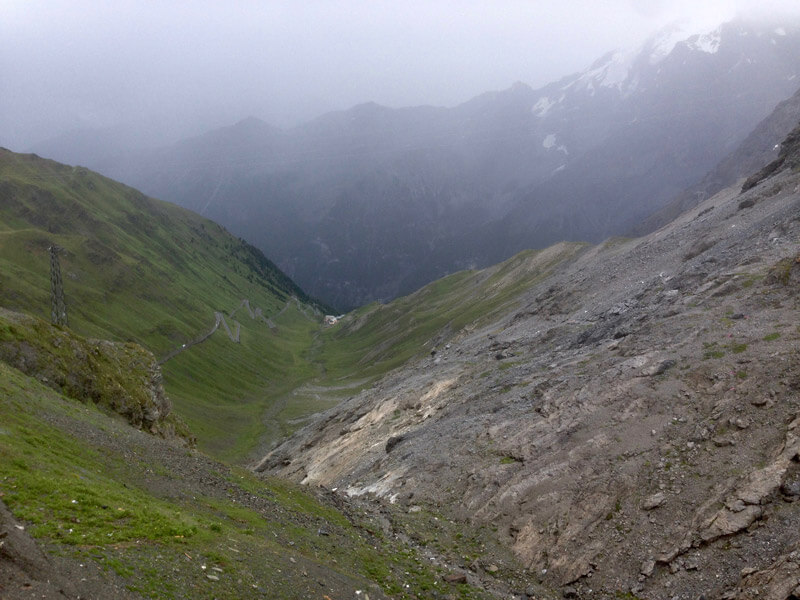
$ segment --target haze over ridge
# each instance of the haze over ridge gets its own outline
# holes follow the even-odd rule
[[[125,1],[106,6],[95,2],[22,2],[11,0],[0,5],[0,69],[4,91],[0,98],[0,144],[20,151],[69,130],[85,128],[110,129],[132,145],[153,146],[234,122],[251,114],[277,126],[290,126],[326,112],[370,101],[389,106],[433,105],[452,106],[490,89],[503,89],[519,79],[535,88],[581,69],[611,49],[636,45],[662,25],[686,17],[702,29],[711,27],[745,10],[773,14],[800,10],[794,2],[713,1],[698,7],[690,2],[648,2],[621,0],[602,4],[573,0],[569,2],[505,2],[499,9],[497,4],[461,0],[403,3],[402,7],[388,2],[244,2],[220,4],[201,1],[147,4]]]

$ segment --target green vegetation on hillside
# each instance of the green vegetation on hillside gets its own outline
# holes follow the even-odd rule
[[[204,441],[203,448],[218,457],[232,460],[244,457],[258,444],[265,432],[264,413],[284,394],[317,374],[317,369],[303,356],[319,326],[319,321],[310,319],[293,301],[280,316],[274,319],[277,329],[275,334],[264,324],[242,317],[241,344],[234,344],[220,330],[205,342],[183,352],[163,365],[165,381],[169,382],[168,390],[178,412],[187,422],[193,434]],[[203,390],[202,396],[195,392],[199,389]]]
[[[445,341],[465,328],[474,328],[509,310],[511,304],[527,289],[548,275],[560,263],[573,257],[585,245],[564,243],[542,251],[525,251],[498,265],[483,270],[458,272],[430,284],[410,295],[396,300],[386,305],[372,304],[353,312],[338,326],[325,332],[320,357],[329,378],[366,377],[377,376],[404,363],[413,356],[429,352],[439,343]]]
[[[437,344],[485,322],[509,308],[519,295],[584,246],[565,243],[540,252],[528,251],[487,270],[458,272],[386,305],[374,304],[357,310],[331,329],[321,326],[321,310],[257,250],[215,224],[181,208],[146,197],[134,190],[79,167],[74,168],[32,156],[0,150],[0,306],[45,317],[50,313],[49,248],[53,243],[61,248],[60,259],[71,330],[83,336],[138,343],[163,360],[164,386],[177,412],[197,438],[199,447],[222,459],[240,462],[254,456],[260,449],[300,427],[308,416],[331,406],[412,357],[426,355]],[[225,323],[209,336],[218,312],[225,316]],[[224,325],[239,333],[237,341],[232,341]]]
[[[21,155],[0,149],[0,306],[46,318],[50,312],[49,247],[54,244],[62,248],[60,260],[71,329],[84,336],[136,342],[160,357],[211,330],[217,310],[229,316],[246,298],[253,310],[260,309],[264,318],[253,318],[242,308],[234,317],[241,324],[240,343],[233,343],[221,328],[204,343],[181,353],[164,365],[164,385],[177,410],[198,433],[199,446],[231,459],[241,459],[257,444],[260,416],[270,404],[272,392],[279,393],[289,382],[307,377],[312,371],[300,356],[299,347],[310,344],[310,333],[319,320],[314,303],[259,251],[208,220],[179,207],[145,197],[137,191],[79,167],[70,167],[29,155]],[[296,298],[307,308],[300,313],[292,299]],[[273,316],[274,328],[265,320]]]
[[[76,562],[91,562],[121,579],[127,588],[149,598],[267,598],[351,597],[356,588],[375,596],[376,584],[397,598],[426,598],[433,589],[447,590],[450,586],[441,581],[441,573],[410,544],[384,537],[376,523],[364,516],[347,516],[289,482],[257,479],[248,472],[208,460],[205,456],[149,436],[89,406],[67,399],[20,372],[0,362],[0,491],[4,502],[36,538],[50,543],[53,550]]]
[[[145,197],[139,192],[79,167],[70,167],[29,155],[19,155],[0,149],[0,305],[13,309],[49,314],[48,246],[55,244],[63,248],[62,266],[70,315],[76,327],[95,337],[128,337],[147,346],[158,355],[210,328],[213,323],[213,310],[232,311],[245,297],[268,316],[279,311],[291,295],[310,303],[310,299],[256,249],[226,232],[219,226],[182,208]]]
[[[178,435],[191,441],[191,435],[182,421],[172,411],[171,405],[164,393],[155,359],[152,354],[133,342],[117,343],[100,340],[88,340],[38,318],[8,311],[0,307],[0,360],[70,398],[85,403],[91,403],[122,416],[133,426],[155,434],[171,437]]]

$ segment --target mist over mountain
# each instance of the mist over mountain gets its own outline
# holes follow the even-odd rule
[[[528,251],[484,270],[457,273],[386,305],[371,305],[345,316],[330,335],[366,352],[363,374],[389,348],[408,348],[407,338],[416,338],[417,355],[321,415],[265,455],[255,470],[335,491],[342,496],[375,499],[400,515],[437,515],[421,528],[437,542],[436,520],[461,522],[500,541],[535,581],[519,582],[510,561],[482,548],[460,568],[469,581],[503,581],[510,585],[501,598],[699,598],[792,600],[800,595],[800,435],[800,369],[797,320],[800,277],[800,124],[781,142],[779,158],[758,172],[745,192],[737,185],[726,188],[647,236],[631,239],[614,238],[597,245],[560,243],[540,251]],[[399,537],[414,529],[405,524],[395,529]]]
[[[0,436],[0,599],[61,598],[461,600],[799,600],[800,584],[800,13],[785,0],[757,0],[771,19],[723,21],[719,8],[740,10],[756,0],[610,0],[598,3],[436,1],[166,3],[10,0],[0,5]],[[648,40],[631,33],[629,24],[682,6],[715,15],[709,28],[670,26]],[[450,108],[395,102],[424,88],[433,102],[484,77],[487,67],[506,84]],[[633,48],[604,54],[572,75],[568,54],[597,47],[580,32],[637,40]],[[258,119],[293,97],[295,116],[314,106],[350,106],[286,128],[282,119]],[[512,85],[511,70],[524,79],[549,59],[562,73]],[[45,138],[35,151],[114,176],[3,147]],[[381,80],[402,88],[417,68],[406,96],[376,91]],[[522,39],[523,55],[509,56],[505,37]],[[199,117],[218,99],[225,105],[207,121]],[[797,21],[777,17],[779,7],[797,12]],[[383,100],[353,105],[352,95]]]
[[[780,103],[772,113],[757,125],[737,149],[727,156],[698,182],[680,193],[676,198],[632,228],[633,235],[641,235],[652,231],[676,218],[679,214],[691,208],[740,179],[749,176],[777,157],[781,143],[800,121],[800,89],[793,96]]]
[[[392,109],[370,103],[328,114],[286,131],[252,118],[157,151],[130,156],[107,154],[89,166],[159,197],[175,202],[216,220],[259,247],[308,292],[343,309],[408,293],[428,281],[462,268],[487,266],[526,248],[539,248],[562,239],[596,241],[628,230],[698,180],[741,142],[756,124],[799,87],[800,28],[797,23],[768,24],[737,19],[703,35],[688,35],[677,27],[664,30],[636,50],[607,53],[585,70],[536,90],[520,82],[507,90],[486,93],[454,108],[419,107]],[[67,153],[56,158],[75,163]]]

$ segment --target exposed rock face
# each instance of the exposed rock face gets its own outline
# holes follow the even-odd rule
[[[369,389],[333,408],[266,456],[256,468],[354,496],[371,495],[400,507],[425,506],[471,526],[491,525],[527,571],[538,574],[545,589],[578,597],[610,597],[631,593],[644,598],[696,597],[789,598],[798,583],[791,574],[800,540],[800,503],[793,491],[800,467],[800,329],[800,175],[789,168],[742,194],[730,187],[644,239],[611,241],[584,251],[528,292],[518,311],[482,329],[457,331],[437,343],[440,350],[392,373]]]
[[[0,360],[71,398],[84,402],[92,402],[121,415],[134,427],[166,437],[180,436],[190,442],[192,438],[183,422],[172,412],[171,404],[163,388],[161,371],[154,356],[138,344],[86,339],[33,317],[0,309]]]
[[[756,186],[767,178],[783,169],[796,169],[800,164],[800,125],[798,125],[786,138],[781,145],[778,158],[767,165],[757,173],[748,178],[744,183],[742,187],[742,191],[746,191]]]
[[[792,600],[800,597],[800,547],[796,546],[792,551],[779,557],[766,567],[760,570],[753,568],[743,568],[740,585],[728,596],[740,600]]]

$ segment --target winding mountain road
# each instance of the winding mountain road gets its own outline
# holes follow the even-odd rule
[[[233,330],[229,325],[223,312],[214,311],[215,322],[210,330],[170,351],[158,361],[159,367],[176,356],[192,347],[204,342],[208,339],[222,326],[230,340],[235,343],[240,343],[240,336],[241,324],[232,318],[242,308],[246,309],[251,319],[260,321],[266,324],[273,332],[277,331],[277,327],[272,319],[264,316],[261,307],[252,308],[248,299],[243,299],[239,305],[233,311],[228,314],[228,319],[232,320]],[[298,299],[292,296],[275,316],[275,319],[285,312],[292,301],[296,302],[299,310],[306,314]]]

